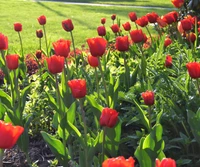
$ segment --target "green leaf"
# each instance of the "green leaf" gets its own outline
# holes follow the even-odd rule
[[[68,153],[68,151],[66,147],[63,147],[63,145],[61,141],[57,139],[53,136],[43,131],[41,131],[42,136],[45,141],[50,148],[52,152],[56,157],[59,161],[60,163],[64,165],[65,164],[69,162],[67,161],[69,161],[71,157],[68,154],[65,156],[65,150],[64,150],[65,148],[67,153]]]
[[[10,109],[12,109],[12,100],[10,96],[2,90],[0,88],[0,102],[4,104]]]
[[[74,104],[73,102],[67,112],[67,120],[73,124],[75,119],[76,111],[76,102],[74,102]]]
[[[140,117],[141,120],[143,124],[147,129],[149,132],[150,130],[149,121],[146,116],[145,113],[138,103],[133,99],[132,99],[138,109]]]
[[[94,100],[94,96],[90,95],[86,95],[86,99],[87,99],[91,106],[97,109],[101,112],[103,110],[103,106],[99,105],[95,99]]]

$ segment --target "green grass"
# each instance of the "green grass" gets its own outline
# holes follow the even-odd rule
[[[171,0],[164,1],[154,0],[128,0],[130,1],[126,0],[127,1],[117,0],[112,1],[106,0],[52,0],[55,1],[72,2],[76,2],[91,3],[106,4],[110,4],[125,5],[142,6],[153,6],[166,7],[170,7],[170,8],[174,6],[172,5]],[[47,1],[49,0],[45,0]]]
[[[46,30],[47,32],[47,37],[51,46],[51,43],[61,38],[70,39],[70,34],[66,32],[62,29],[61,22],[68,18],[72,19],[75,28],[74,28],[73,32],[76,46],[79,47],[83,44],[85,44],[86,39],[88,38],[97,36],[96,28],[100,25],[100,20],[103,16],[107,19],[106,24],[107,31],[111,32],[110,27],[112,23],[110,17],[111,15],[115,13],[122,23],[129,21],[128,13],[132,11],[136,12],[139,17],[154,10],[150,9],[143,9],[120,7],[95,7],[89,6],[71,5],[67,5],[62,3],[48,2],[36,2],[17,0],[11,0],[7,1],[1,1],[0,9],[1,13],[0,22],[1,22],[0,31],[8,37],[9,41],[9,53],[18,52],[20,51],[20,48],[18,34],[14,31],[13,26],[13,22],[22,22],[23,28],[21,34],[23,41],[24,49],[26,54],[34,52],[38,49],[39,43],[37,38],[35,34],[36,30],[42,28],[37,21],[37,17],[44,14],[47,18]],[[164,14],[170,11],[166,10],[159,10],[159,9],[155,11],[160,15]],[[45,48],[44,37],[42,40],[44,50]]]

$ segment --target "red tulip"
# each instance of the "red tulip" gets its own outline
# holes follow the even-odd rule
[[[117,50],[120,51],[128,51],[129,49],[129,43],[128,36],[118,36],[116,39],[116,44],[115,45]]]
[[[166,47],[169,46],[172,42],[172,40],[168,37],[167,36],[164,42],[164,46]]]
[[[1,32],[0,34],[0,50],[7,50],[8,48],[8,40],[7,36],[4,36]]]
[[[59,39],[59,40],[53,43],[54,50],[56,55],[59,56],[65,57],[65,58],[69,56],[70,48],[71,41],[62,39]]]
[[[83,79],[76,79],[68,81],[68,86],[70,87],[72,94],[74,98],[79,98],[77,99],[85,97],[86,93],[86,81]]]
[[[88,55],[87,59],[88,57],[88,63],[89,63],[91,67],[98,67],[99,63],[98,60],[98,58],[91,55]]]
[[[189,42],[193,43],[196,39],[196,37],[195,33],[191,32],[188,34],[186,34],[186,38]]]
[[[180,21],[182,28],[184,31],[188,31],[192,29],[192,25],[193,25],[191,21],[192,20],[185,18],[187,19],[184,19]]]
[[[156,159],[156,167],[176,167],[176,163],[175,160],[174,160],[170,158],[163,158],[161,162],[159,159]]]
[[[167,24],[171,24],[177,21],[178,17],[178,13],[175,11],[171,11],[173,12],[170,12],[166,14],[163,16],[162,15],[162,20],[166,22]]]
[[[116,14],[113,14],[111,17],[112,20],[115,20],[116,18]]]
[[[48,66],[49,72],[53,74],[61,73],[64,68],[64,57],[54,55],[50,56],[52,57],[46,58]]]
[[[188,72],[190,76],[190,77],[195,79],[200,78],[200,63],[196,62],[189,62],[191,63],[187,63],[186,65]]]
[[[105,126],[111,128],[112,128],[116,125],[118,118],[118,114],[119,114],[116,110],[109,108],[104,108],[102,111],[100,118],[100,124],[101,126]]]
[[[137,20],[137,16],[135,12],[131,12],[128,14],[131,21],[134,22]]]
[[[184,2],[184,0],[171,0],[172,4],[173,2],[174,7],[179,8],[183,6]]]
[[[88,47],[89,45],[90,52],[92,56],[97,57],[101,56],[105,53],[107,42],[104,38],[98,37],[94,38],[91,38],[87,39]]]
[[[43,15],[37,18],[40,25],[45,25],[46,23],[46,16]]]
[[[73,24],[71,19],[67,19],[67,20],[62,21],[62,26],[65,31],[69,32],[73,30],[74,28]]]
[[[113,33],[117,33],[120,32],[120,28],[118,24],[113,24],[111,27],[111,28],[113,32]]]
[[[101,18],[101,24],[103,24],[104,25],[106,21],[106,18]]]
[[[147,38],[145,34],[143,33],[141,29],[139,30],[132,30],[130,33],[131,38],[134,43],[146,42]]]
[[[144,104],[150,106],[154,104],[154,92],[152,91],[150,91],[146,90],[148,91],[144,92],[141,94],[144,101]]]
[[[142,16],[142,17],[137,19],[136,22],[139,26],[144,27],[148,24],[148,20],[146,16]]]
[[[43,32],[40,28],[40,30],[36,30],[36,35],[38,38],[42,38],[43,36]]]
[[[1,131],[0,136],[0,149],[9,149],[13,147],[16,143],[21,134],[23,133],[24,129],[23,127],[19,126],[13,126],[12,124],[8,123],[6,123],[0,120],[0,133]]]
[[[6,64],[8,68],[8,69],[13,70],[17,69],[19,64],[19,55],[15,54],[11,54],[13,55],[7,55],[6,58]]]
[[[123,24],[122,25],[125,31],[130,31],[131,30],[131,26],[129,22],[127,22]]]
[[[15,23],[14,24],[14,29],[17,33],[18,32],[22,31],[22,24],[17,22]]]
[[[110,158],[104,161],[102,165],[102,167],[134,167],[135,160],[131,157],[130,157],[127,159],[126,159],[122,156],[121,156],[114,158]]]
[[[106,34],[106,30],[104,26],[99,26],[97,29],[98,35],[101,36],[105,36]]]
[[[171,67],[172,65],[172,57],[169,55],[167,55],[165,61],[165,67]]]
[[[199,26],[198,31],[200,34],[200,28]]]
[[[156,23],[157,21],[158,16],[159,17],[157,13],[153,12],[152,13],[148,13],[146,16],[149,22],[152,23]]]
[[[158,17],[157,20],[158,25],[161,27],[166,27],[168,25],[162,18]]]

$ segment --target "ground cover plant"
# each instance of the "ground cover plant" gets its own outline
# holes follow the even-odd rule
[[[99,166],[157,167],[170,166],[199,166],[199,146],[200,142],[199,127],[200,122],[199,113],[199,98],[200,94],[199,81],[200,76],[199,47],[200,20],[197,6],[190,5],[190,1],[175,0],[171,2],[178,10],[167,12],[161,16],[154,12],[149,12],[142,16],[138,16],[134,11],[127,12],[127,21],[122,21],[118,15],[114,13],[108,17],[99,17],[99,25],[95,27],[96,35],[87,37],[84,45],[77,47],[75,37],[76,26],[71,18],[64,18],[60,23],[60,28],[64,32],[63,36],[51,41],[49,40],[48,25],[50,21],[46,15],[39,15],[35,18],[39,27],[35,33],[36,39],[36,50],[27,54],[22,36],[23,32],[23,24],[16,21],[13,25],[13,34],[18,36],[19,50],[10,49],[10,37],[0,32],[0,47],[1,53],[0,64],[1,70],[0,109],[0,165],[20,166],[78,166],[82,167]],[[37,151],[41,158],[34,159],[30,151],[32,142],[39,142]],[[23,156],[18,164],[14,163],[12,156],[14,152]],[[44,158],[44,149],[50,155],[51,159]],[[40,147],[43,140],[44,147]],[[199,1],[192,1],[193,4]]]

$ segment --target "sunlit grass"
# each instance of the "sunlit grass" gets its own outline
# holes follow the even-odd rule
[[[154,10],[150,9],[144,9],[120,7],[94,7],[90,6],[70,5],[65,4],[61,3],[47,2],[37,2],[14,0],[10,0],[8,1],[2,1],[0,6],[1,14],[0,20],[1,24],[0,28],[0,32],[8,36],[9,40],[9,52],[11,53],[20,51],[20,48],[18,34],[14,31],[13,26],[13,22],[22,22],[23,28],[21,34],[23,42],[25,53],[26,54],[33,52],[39,48],[39,42],[35,35],[36,30],[42,28],[37,21],[37,17],[41,15],[45,15],[47,19],[46,29],[47,33],[47,37],[49,41],[50,47],[52,42],[57,40],[60,38],[71,39],[70,34],[66,32],[62,29],[61,22],[64,20],[69,18],[72,19],[74,26],[73,35],[74,33],[75,45],[78,47],[85,43],[86,39],[88,38],[97,36],[96,28],[100,25],[100,20],[103,16],[107,19],[106,24],[107,31],[111,32],[110,26],[112,25],[112,21],[110,17],[114,12],[121,21],[121,24],[129,20],[128,13],[132,11],[136,12],[139,17]],[[159,9],[155,11],[160,15],[164,14],[168,12],[168,10]],[[42,39],[43,48],[45,48],[44,38]]]

